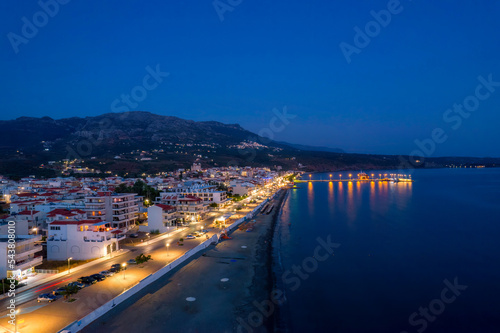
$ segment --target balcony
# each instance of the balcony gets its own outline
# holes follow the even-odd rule
[[[43,262],[43,258],[42,256],[38,256],[40,257],[31,258],[27,260],[24,260],[16,262],[16,269],[20,269],[22,271],[30,268],[40,264]]]
[[[28,250],[23,251],[16,248],[16,253],[15,258],[16,260],[20,260],[27,257],[32,254],[34,254],[41,251],[43,249],[41,245],[35,245],[35,246]]]
[[[37,242],[42,240],[42,235],[38,235],[23,239],[16,240],[16,247],[23,246],[32,243]]]

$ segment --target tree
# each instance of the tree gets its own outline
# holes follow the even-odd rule
[[[218,206],[218,204],[216,203],[211,203],[209,206],[213,208],[217,208]]]
[[[150,260],[154,260],[151,257],[151,255],[147,255],[147,256],[143,254],[141,254],[135,258],[135,260],[137,264],[141,264],[146,262]]]
[[[64,299],[66,300],[70,299],[71,295],[75,295],[78,293],[79,289],[79,287],[75,285],[68,285],[64,287],[64,291],[61,293],[64,295]]]
[[[160,191],[159,191],[152,187],[148,185],[143,181],[139,179],[135,182],[133,186],[130,187],[123,183],[118,186],[115,190],[116,193],[135,193],[140,196],[144,196],[149,202],[153,201],[160,195]]]

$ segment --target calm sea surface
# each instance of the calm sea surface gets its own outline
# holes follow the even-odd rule
[[[302,183],[290,191],[284,204],[274,242],[277,261],[275,268],[279,282],[278,287],[285,290],[287,299],[282,312],[284,320],[293,332],[500,332],[500,169],[437,169],[413,171],[414,183],[342,182]],[[323,261],[313,260],[319,237],[326,241],[328,236],[340,246],[334,250],[334,255]],[[314,174],[311,179],[329,179],[329,174]],[[338,173],[332,173],[332,179],[339,179]],[[343,180],[348,176],[349,172],[342,172]],[[300,271],[293,270],[294,265],[300,267]],[[315,255],[323,257],[323,250]]]

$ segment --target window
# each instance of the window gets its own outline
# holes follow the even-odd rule
[[[60,230],[60,226],[52,226],[51,225],[50,230]]]

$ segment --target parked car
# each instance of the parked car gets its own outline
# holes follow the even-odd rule
[[[194,236],[190,234],[184,237],[187,239],[195,239],[195,236]]]
[[[192,234],[196,237],[200,237],[203,235],[199,232],[195,232]]]
[[[122,269],[120,264],[114,264],[110,267],[112,268],[108,271],[115,273],[122,271],[120,270]]]
[[[61,288],[57,288],[57,289],[52,291],[52,294],[56,296],[61,295],[65,292],[66,288],[65,290],[65,287],[59,287]]]
[[[89,276],[99,282],[105,280],[106,278],[106,276],[96,273],[98,274],[93,274]]]
[[[209,232],[207,229],[203,229],[203,230],[200,231],[205,234]]]
[[[97,280],[89,276],[85,276],[83,277],[79,277],[81,278],[77,279],[78,282],[86,284],[93,284],[97,283]]]
[[[75,286],[79,288],[79,289],[83,289],[85,286],[85,284],[78,282],[72,282],[67,285],[71,287],[74,286]]]
[[[136,233],[133,233],[128,236],[131,238],[137,238],[140,236]]]
[[[56,296],[55,296],[51,294],[42,294],[38,296],[37,301],[38,302],[46,301],[50,303],[51,302],[55,301],[57,299]]]
[[[106,271],[102,271],[98,274],[101,274],[107,277],[113,276],[116,273],[111,271],[111,270],[104,270]]]
[[[137,264],[136,260],[135,259],[131,259],[127,261],[127,264]]]

